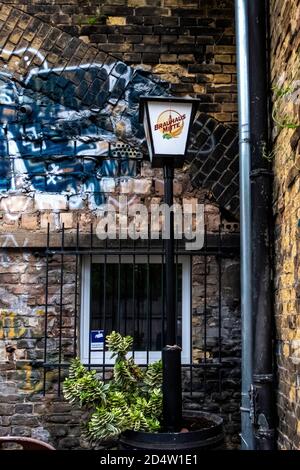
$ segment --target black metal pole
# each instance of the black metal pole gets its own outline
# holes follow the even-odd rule
[[[166,258],[165,262],[166,270],[166,344],[162,352],[163,374],[163,417],[165,430],[174,432],[180,429],[182,422],[182,401],[181,378],[181,349],[176,343],[176,326],[177,322],[175,300],[175,277],[174,254],[174,213],[170,210],[170,218],[169,222],[170,226],[169,238],[165,242],[165,254]],[[164,164],[164,202],[170,209],[173,204],[173,188],[174,170],[172,165]]]
[[[170,211],[169,230],[169,238],[165,241],[166,265],[166,312],[167,321],[166,342],[168,345],[172,345],[176,344],[176,327],[175,304],[175,294],[174,290],[175,286],[174,259],[174,215],[173,211]],[[164,202],[170,209],[173,204],[173,189],[174,169],[169,165],[164,165]]]
[[[252,232],[253,248],[252,271],[253,292],[252,296],[254,320],[253,399],[255,441],[257,450],[273,450],[275,446],[275,420],[272,333],[272,294],[271,271],[271,238],[272,214],[271,210],[272,194],[272,176],[270,164],[263,155],[268,153],[268,100],[267,13],[267,0],[250,0],[249,5],[250,82],[250,88],[251,102],[250,111],[252,159],[251,184],[252,204]]]

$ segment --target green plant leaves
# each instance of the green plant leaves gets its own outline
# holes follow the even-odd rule
[[[162,361],[160,360],[156,362],[149,365],[145,375],[145,379],[144,380],[145,384],[150,388],[148,389],[153,389],[161,386],[162,382]]]
[[[111,334],[106,337],[106,341],[109,351],[113,353],[111,357],[119,356],[120,358],[123,357],[132,349],[133,339],[131,336],[124,336],[124,337],[120,334],[113,331]]]
[[[77,358],[71,364],[69,377],[64,381],[63,388],[65,398],[71,403],[78,403],[82,406],[90,407],[95,404],[106,403],[106,397],[109,385],[102,382],[95,377],[96,371],[87,371]]]
[[[114,367],[113,379],[106,383],[96,378],[96,370],[88,371],[78,358],[71,362],[68,378],[64,381],[63,388],[64,396],[70,403],[78,405],[89,410],[90,414],[86,427],[85,433],[91,441],[100,441],[115,438],[124,430],[129,429],[151,432],[157,432],[160,428],[160,421],[162,414],[162,365],[161,360],[149,365],[145,373],[135,362],[132,357],[126,358],[127,353],[132,349],[133,338],[129,336],[124,337],[118,333],[112,332],[106,339],[109,350],[116,359]]]

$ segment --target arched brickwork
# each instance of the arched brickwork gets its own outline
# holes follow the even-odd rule
[[[3,105],[1,113],[1,147],[2,163],[0,185],[2,191],[24,189],[52,192],[78,191],[78,186],[84,182],[86,188],[100,194],[104,192],[102,179],[114,176],[114,164],[109,163],[110,152],[122,142],[139,151],[144,145],[143,129],[138,122],[139,97],[144,94],[163,95],[170,93],[170,85],[154,75],[133,68],[88,44],[17,9],[2,5],[0,13],[1,24],[0,35],[0,75]],[[189,170],[193,187],[207,188],[219,205],[237,217],[238,211],[238,144],[236,131],[202,112],[194,125],[190,153],[192,160]],[[124,175],[135,175],[129,165],[124,165]],[[99,164],[99,156],[105,156],[105,163]]]

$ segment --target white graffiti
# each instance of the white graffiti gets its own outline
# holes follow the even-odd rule
[[[2,248],[7,248],[9,247],[14,248],[18,248],[20,247],[14,235],[15,234],[9,233],[7,234],[0,234],[0,246]],[[21,247],[25,248],[28,244],[28,239],[26,238],[23,243],[23,246]],[[2,240],[4,241],[1,242],[1,239]]]
[[[16,239],[14,234],[10,233],[6,233],[8,234],[0,234],[0,266],[4,267],[5,268],[9,267],[13,262],[13,261],[6,248],[20,248],[20,246]],[[29,254],[24,251],[22,251],[22,259],[27,262],[29,258]],[[29,242],[27,238],[25,238],[23,242],[22,248],[26,248],[27,247]]]
[[[6,307],[15,312],[23,314],[26,312],[29,294],[16,295],[9,292],[6,288],[2,287],[0,287],[0,293],[1,303],[3,303]]]
[[[0,49],[0,54],[3,54],[9,56],[13,55],[20,56],[25,54],[23,53],[30,53],[34,56],[36,56],[41,60],[42,66],[45,70],[49,70],[48,64],[46,60],[44,55],[36,49],[32,47],[25,47],[15,50],[11,50],[4,48]],[[28,64],[30,64],[31,60],[33,59],[26,55],[24,57],[24,61]]]
[[[111,196],[109,196],[107,203],[108,205],[113,207],[118,210],[123,210],[139,202],[139,200],[138,196],[134,195],[134,196],[127,198],[127,196],[120,196],[117,198],[115,198]],[[102,210],[102,208],[99,209]]]
[[[53,163],[53,164],[50,165],[51,169],[47,171],[46,172],[47,184],[51,184],[51,183],[55,185],[57,184],[57,181],[62,180],[62,176],[58,176],[62,173],[63,173],[63,169],[60,169],[59,166]]]
[[[11,56],[24,56],[23,59],[28,67],[33,59],[36,55],[41,61],[41,68],[36,67],[30,70],[24,81],[26,85],[29,83],[33,76],[47,74],[51,71],[52,73],[69,72],[73,72],[79,70],[88,70],[93,68],[106,70],[109,81],[109,91],[112,91],[117,81],[117,77],[110,74],[111,70],[116,64],[117,62],[112,64],[94,63],[85,63],[78,66],[54,67],[50,69],[47,61],[44,55],[36,49],[31,47],[26,47],[15,50],[10,50],[4,48],[0,49],[0,55]],[[128,84],[132,74],[132,69],[128,66],[126,69],[126,73],[122,73],[122,78],[125,82],[125,88]],[[11,76],[11,74],[0,70],[0,74],[7,76]],[[27,54],[32,53],[32,57],[23,54]],[[7,64],[5,64],[3,68],[7,69]],[[17,61],[15,65],[18,65]]]
[[[40,60],[42,69],[49,70],[48,64],[43,54],[36,49],[32,47],[24,47],[19,49],[14,50],[10,50],[5,48],[0,49],[0,55],[7,56],[7,57],[16,56],[22,58],[27,67],[30,65],[34,57],[38,57]],[[11,77],[12,75],[11,71],[7,71],[2,70],[0,73],[7,77]],[[35,70],[36,72],[41,69],[37,68],[31,70],[31,74],[33,74]],[[18,59],[15,62],[15,66],[19,66],[20,63]],[[8,65],[4,64],[3,68],[8,70]],[[19,77],[23,80],[23,75]]]
[[[6,196],[1,199],[1,206],[9,220],[14,221],[18,220],[21,214],[25,213],[29,207],[31,203],[32,199],[29,197],[19,198],[17,201],[16,198],[11,198]]]
[[[4,60],[9,60],[9,66],[17,58],[25,76],[14,80],[13,73],[19,63],[12,64],[12,72],[8,75],[8,63],[0,73],[10,78],[2,78],[0,92],[1,102],[5,105],[1,108],[4,138],[0,141],[1,149],[5,157],[0,180],[1,191],[35,192],[36,195],[45,194],[54,196],[53,209],[60,208],[60,199],[61,195],[87,197],[91,209],[97,209],[106,199],[123,177],[135,177],[138,167],[132,157],[140,157],[144,136],[136,120],[138,96],[160,88],[159,79],[146,78],[138,71],[116,59],[100,63],[96,62],[54,67],[48,64],[46,55],[31,47],[16,50],[0,49],[0,57]],[[207,157],[212,153],[216,145],[214,134],[199,121],[199,126],[191,147],[191,153],[197,156]],[[207,137],[200,149],[197,142],[199,133]],[[20,214],[15,211],[8,211],[10,217],[16,221]],[[41,66],[34,66],[33,60],[36,56],[41,61]],[[122,163],[118,165],[116,157],[123,158]],[[167,92],[162,85],[162,93]],[[80,205],[76,200],[74,206]]]

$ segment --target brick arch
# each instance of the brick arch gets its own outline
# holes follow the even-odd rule
[[[201,113],[193,126],[192,133],[191,144],[189,148],[189,155],[192,161],[189,169],[192,185],[195,187],[202,187],[208,189],[219,206],[224,209],[236,218],[239,218],[239,156],[238,133],[232,128],[223,124],[205,113]]]
[[[117,139],[135,147],[144,147],[144,136],[142,127],[138,121],[139,99],[141,95],[170,95],[170,84],[151,74],[132,68],[114,57],[54,27],[15,8],[2,4],[0,11],[0,18],[3,22],[0,31],[0,60],[5,61],[8,66],[5,70],[11,74],[9,80],[24,91],[32,102],[39,101],[43,103],[44,96],[48,101],[44,106],[50,107],[53,103],[75,112],[72,122],[59,120],[52,112],[45,114],[49,122],[52,118],[56,133],[55,138],[62,136],[75,141],[78,137],[88,138],[85,131],[92,122],[96,134],[91,139],[113,141]],[[193,126],[191,143],[189,153],[192,160],[189,170],[192,186],[208,188],[218,205],[237,217],[239,207],[238,190],[238,140],[236,131],[202,112]],[[34,112],[26,118],[29,124],[34,122]],[[14,122],[20,122],[23,118],[16,112]],[[8,56],[7,51],[15,51]],[[49,133],[47,140],[53,138]],[[99,109],[106,112],[99,114]]]

